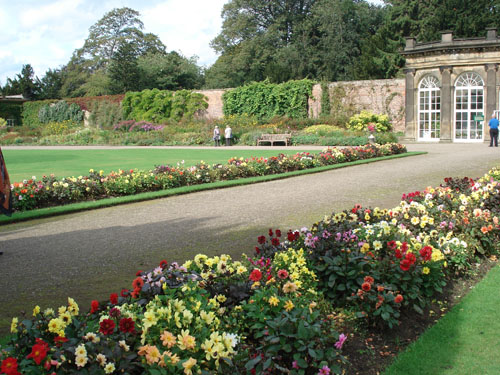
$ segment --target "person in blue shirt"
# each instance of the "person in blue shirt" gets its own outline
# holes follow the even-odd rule
[[[493,147],[493,142],[496,148],[497,146],[498,148],[498,142],[499,128],[498,130],[499,125],[499,121],[496,117],[494,112],[488,124],[490,128],[489,132],[490,134],[490,143],[489,147]]]

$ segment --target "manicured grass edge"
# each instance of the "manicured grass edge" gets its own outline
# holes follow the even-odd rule
[[[278,174],[246,178],[234,180],[222,181],[204,184],[187,186],[152,192],[148,192],[132,195],[120,197],[107,198],[95,201],[89,201],[76,203],[60,206],[13,213],[11,217],[5,216],[0,216],[0,224],[7,224],[59,215],[67,214],[82,211],[107,207],[150,200],[195,192],[239,186],[281,179],[303,175],[322,172],[335,169],[393,159],[427,154],[427,152],[407,152],[407,153],[391,155],[326,166]]]
[[[479,371],[464,371],[459,368],[453,368],[454,360],[449,358],[429,358],[429,350],[433,350],[437,357],[440,353],[440,345],[455,347],[460,344],[460,340],[464,340],[465,333],[457,332],[457,323],[462,319],[460,315],[475,310],[477,315],[481,314],[480,295],[491,289],[491,295],[495,295],[500,277],[500,264],[496,264],[483,278],[445,315],[438,320],[433,326],[428,329],[414,342],[395,358],[391,365],[381,374],[386,375],[397,375],[401,374],[412,375],[427,373],[432,368],[436,374],[454,374],[473,373],[490,374],[497,373],[499,361],[495,360],[496,372],[484,372],[484,367]],[[476,336],[467,335],[467,339],[480,348],[484,327],[488,327],[487,322],[468,318],[469,323],[476,332]],[[477,360],[471,351],[470,360],[473,365],[478,365]],[[489,319],[496,313],[489,312]],[[415,364],[423,364],[419,369]],[[427,358],[423,362],[422,358]]]

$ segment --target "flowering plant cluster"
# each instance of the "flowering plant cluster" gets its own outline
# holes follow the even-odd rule
[[[497,255],[500,249],[499,244],[500,190],[498,169],[494,169],[479,180],[447,178],[442,186],[436,188],[428,187],[424,191],[405,194],[399,206],[389,210],[363,208],[357,205],[352,209],[335,214],[316,224],[309,230],[305,227],[300,234],[300,238],[292,243],[293,248],[306,248],[312,271],[317,275],[319,288],[335,306],[355,308],[358,316],[373,323],[391,326],[399,324],[400,311],[410,307],[420,313],[442,291],[448,279],[464,275],[483,257]]]
[[[186,167],[180,164],[176,166],[157,166],[154,170],[144,171],[132,169],[128,170],[121,170],[105,175],[103,171],[96,172],[92,168],[87,176],[69,177],[58,179],[54,175],[44,176],[40,179],[33,178],[11,184],[14,199],[13,206],[14,210],[21,211],[102,198],[136,194],[144,192],[162,190],[172,188],[248,177],[282,173],[350,161],[406,152],[405,146],[398,144],[388,144],[384,145],[370,145],[343,149],[329,148],[318,154],[298,153],[292,156],[288,156],[281,154],[275,157],[243,159],[234,158],[230,159],[227,165],[215,164],[211,166],[203,162],[191,167]]]
[[[378,132],[387,132],[391,130],[392,126],[387,115],[383,114],[378,114],[372,113],[368,111],[361,111],[361,113],[356,115],[352,116],[347,124],[348,129],[363,131]]]
[[[145,121],[140,121],[129,120],[125,121],[122,121],[113,126],[113,130],[128,132],[139,131],[147,132],[152,131],[156,131],[163,130],[164,126],[155,124]]]
[[[339,333],[343,327],[335,318],[335,310],[346,308],[368,323],[391,326],[397,325],[402,311],[412,309],[422,313],[427,304],[441,292],[449,279],[466,273],[480,258],[499,254],[500,171],[495,169],[482,178],[464,183],[448,178],[442,186],[405,195],[399,205],[392,209],[364,208],[357,205],[350,210],[335,213],[309,228],[286,232],[270,229],[267,236],[259,236],[253,257],[244,255],[240,262],[227,255],[210,257],[200,254],[180,265],[163,260],[154,270],[137,272],[130,288],[111,294],[108,301],[92,301],[90,311],[83,313],[72,298],[57,310],[34,308],[32,317],[14,318],[11,325],[12,339],[0,352],[0,374],[110,374],[117,373],[140,374],[291,374],[298,375],[341,374],[346,361],[342,351],[352,334]]]
[[[101,302],[94,300],[88,313],[82,315],[76,302],[69,297],[67,306],[60,307],[56,313],[49,308],[43,312],[36,306],[32,317],[20,321],[15,317],[11,324],[12,340],[0,353],[1,374],[110,374],[117,373],[140,374],[225,374],[235,370],[243,374],[268,374],[283,373],[296,374],[341,373],[341,366],[344,360],[340,353],[347,336],[337,334],[333,321],[326,318],[327,307],[319,308],[323,300],[321,293],[317,291],[314,273],[309,269],[304,250],[289,249],[275,254],[274,259],[244,256],[242,261],[234,261],[227,254],[210,258],[201,254],[181,265],[162,261],[158,267],[150,271],[138,271],[131,287],[110,295],[109,301]]]

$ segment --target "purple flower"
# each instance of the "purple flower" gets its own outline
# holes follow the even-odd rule
[[[299,368],[297,361],[293,361],[292,364],[292,368],[296,369],[300,369]]]
[[[343,334],[340,334],[338,341],[333,345],[337,348],[336,349],[340,350],[342,347],[347,338],[347,336]]]
[[[330,373],[330,369],[329,367],[325,365],[326,366],[324,366],[319,370],[318,375],[329,375]]]

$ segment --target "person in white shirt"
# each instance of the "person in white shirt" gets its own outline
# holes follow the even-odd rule
[[[225,134],[226,146],[231,146],[232,130],[229,125],[227,125],[225,130]]]

